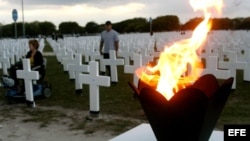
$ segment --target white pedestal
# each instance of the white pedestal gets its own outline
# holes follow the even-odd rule
[[[157,141],[155,136],[149,124],[147,124],[143,123],[132,129],[131,129],[128,131],[119,135],[118,136],[111,139],[108,141]],[[210,141],[223,141],[224,139],[224,133],[221,131],[213,131],[213,132],[209,140]]]

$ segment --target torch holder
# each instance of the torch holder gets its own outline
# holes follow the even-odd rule
[[[192,85],[188,87],[177,92],[169,101],[161,94],[151,87],[141,81],[139,81],[137,89],[132,83],[129,83],[130,86],[138,96],[142,107],[148,120],[155,135],[158,141],[172,141],[170,140],[179,141],[183,140],[190,141],[204,141],[209,140],[211,134],[216,124],[219,117],[228,98],[230,93],[232,84],[233,82],[233,78],[230,78],[224,81],[222,85],[220,85],[215,77],[210,74],[208,74],[201,77]]]

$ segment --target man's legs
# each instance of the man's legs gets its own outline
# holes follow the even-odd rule
[[[106,75],[111,76],[110,66],[106,66]],[[103,55],[104,59],[109,59],[109,54],[108,53],[104,53]]]

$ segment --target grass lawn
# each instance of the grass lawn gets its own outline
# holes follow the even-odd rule
[[[118,76],[119,82],[116,84],[111,84],[111,87],[100,87],[100,113],[104,115],[110,115],[114,117],[121,117],[117,119],[103,120],[102,118],[95,120],[95,122],[90,123],[82,118],[81,120],[72,118],[75,123],[72,127],[72,129],[84,129],[86,133],[92,133],[98,130],[103,129],[114,131],[116,135],[135,126],[142,122],[147,122],[146,118],[143,113],[142,109],[138,100],[133,98],[132,92],[127,83],[128,81],[132,81],[132,74],[124,74],[124,68],[123,66],[118,68]],[[54,117],[58,118],[66,116],[68,114],[60,112],[57,115],[55,110],[46,110],[47,107],[60,107],[68,111],[72,111],[76,114],[89,111],[89,89],[87,85],[83,85],[83,95],[80,96],[75,94],[74,81],[70,80],[68,73],[63,72],[63,66],[58,63],[55,56],[46,56],[47,60],[47,68],[45,80],[46,80],[52,84],[53,92],[50,98],[38,100],[36,102],[38,106],[34,109],[28,109],[24,106],[20,106],[23,112],[34,117],[23,121],[26,122],[35,121],[44,123],[40,126],[46,126],[48,118],[46,115],[52,118]],[[237,88],[234,92],[233,90],[216,127],[223,130],[223,124],[250,124],[250,83],[244,82],[242,81],[243,77],[243,71],[237,71]],[[10,116],[7,109],[3,109],[0,112],[5,112],[6,116]],[[45,51],[49,51],[51,50],[48,44],[46,43]],[[4,101],[4,97],[0,96],[0,101]],[[46,108],[41,109],[39,107],[45,107]],[[132,121],[128,119],[134,119]],[[87,126],[92,128],[86,128]],[[3,90],[1,90],[2,94]]]
[[[244,82],[243,79],[243,71],[237,71],[236,86],[236,90],[232,92],[227,102],[223,112],[222,115],[221,115],[217,125],[218,128],[222,128],[224,124],[250,124],[250,83],[248,82]]]

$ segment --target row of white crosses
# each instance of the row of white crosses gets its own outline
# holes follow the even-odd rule
[[[81,55],[83,55],[89,59],[85,59],[90,63],[85,67],[86,71],[82,71],[81,67],[80,69],[81,63],[77,63],[79,67],[73,63],[68,65],[70,69],[68,70],[74,72],[75,77],[80,79],[75,81],[80,83],[76,88],[82,89],[81,84],[86,84],[90,85],[90,95],[94,93],[91,101],[98,101],[91,104],[90,111],[95,112],[99,112],[99,87],[97,81],[99,77],[99,69],[97,70],[99,66],[97,62],[92,60],[98,60],[102,63],[100,64],[101,68],[101,72],[105,70],[105,65],[111,65],[115,66],[119,65],[123,65],[121,61],[117,61],[117,58],[113,57],[111,52],[110,56],[111,56],[109,60],[102,60],[98,51],[97,47],[87,46],[89,47],[78,47],[80,48],[74,47],[72,48],[72,52],[77,52],[81,54],[79,56],[75,55],[75,59],[78,58],[77,60],[82,57]],[[134,47],[126,46],[126,42],[122,44],[124,44],[120,49],[117,56],[123,57],[125,61],[124,61],[124,73],[130,73],[134,74],[135,70],[140,67],[144,65],[149,61],[151,61],[153,57],[159,57],[159,52],[155,52],[146,47],[148,49],[142,49],[145,44],[141,44],[137,49],[135,44]],[[210,73],[214,74],[218,78],[226,79],[231,76],[230,70],[220,69],[222,62],[218,62],[220,50],[219,48],[213,47],[213,45],[218,45],[216,41],[212,42],[206,52],[202,54],[206,61],[206,67],[203,72],[203,74]],[[61,54],[67,55],[68,50],[64,47],[60,48],[65,52]],[[137,85],[138,83],[138,78],[134,75],[134,84]],[[171,38],[167,41],[174,42],[177,38]],[[103,83],[99,85],[109,86],[111,84],[105,84]],[[156,50],[161,50],[165,47],[163,46]],[[130,63],[130,60],[134,62],[132,66]],[[89,75],[87,70],[87,66],[89,66]],[[227,64],[223,67],[228,69]],[[113,59],[113,64],[112,64],[110,59]],[[149,59],[145,61],[147,56]],[[98,87],[95,91],[93,89]],[[114,77],[113,78],[117,78],[117,75]],[[75,45],[81,45],[76,43]],[[127,45],[133,45],[132,43]],[[112,79],[112,73],[111,75],[111,81]],[[93,77],[95,79],[89,79]],[[95,68],[93,70],[90,68]],[[81,74],[85,72],[86,74]],[[149,43],[152,44],[152,41]],[[131,42],[133,41],[135,40],[131,40]],[[91,72],[95,72],[94,74]],[[231,60],[233,59],[228,59]]]
[[[218,68],[222,69],[226,69],[229,70],[230,74],[230,76],[235,78],[236,81],[236,72],[238,70],[243,70],[244,76],[243,80],[244,78],[245,80],[250,73],[249,72],[250,70],[248,66],[249,66],[249,63],[247,62],[238,61],[236,52],[228,52],[228,55],[229,61],[225,62],[226,61],[219,61]],[[235,80],[232,87],[234,90],[236,87],[236,82]],[[248,81],[250,81],[249,79]]]
[[[17,40],[4,40],[4,42],[1,42],[1,47],[0,45],[1,50],[0,55],[0,62],[3,72],[4,75],[9,75],[7,69],[9,68],[17,62],[20,61],[22,61],[23,65],[23,70],[17,70],[17,78],[22,79],[24,79],[25,91],[25,97],[30,106],[35,107],[34,97],[33,92],[33,86],[32,82],[33,80],[37,80],[39,79],[39,75],[37,71],[31,71],[30,64],[30,60],[28,59],[22,59],[27,53],[29,49],[28,44],[28,39],[19,39]],[[44,40],[40,40],[40,43],[41,51],[44,47]]]
[[[96,49],[92,48],[91,52],[83,52],[83,54],[87,56],[87,58],[89,58],[89,54],[93,54],[90,57],[92,61],[91,62],[94,60],[99,60],[101,64],[101,71],[105,71],[106,66],[110,66],[111,74],[111,82],[118,82],[117,66],[120,65],[124,65],[124,60],[122,59],[116,58],[116,53],[113,49],[113,51],[110,51],[110,58],[108,59],[98,58],[98,56],[100,57],[101,55],[97,53],[95,53],[96,51]],[[138,58],[135,54],[135,57],[131,57],[134,59],[134,64],[133,69],[129,71],[129,73],[133,73],[136,68],[138,68],[138,66],[142,66],[143,65],[137,65],[142,63],[138,63],[138,61],[142,61],[141,57],[142,55],[145,56],[145,61],[147,56],[146,54],[146,50],[144,50],[143,49],[142,54],[138,55],[140,58],[139,60],[136,58]],[[79,73],[78,74],[82,75],[81,71],[79,71],[79,64],[78,67],[73,64],[69,64],[69,62],[64,62],[67,63],[63,65],[68,65],[70,69],[68,70],[71,71],[77,72],[76,71],[77,69]],[[99,101],[99,91],[97,95],[96,93],[98,92],[96,90],[95,94],[92,94],[93,92],[89,92],[92,93],[89,95],[93,95],[96,102],[92,102],[94,98],[90,98],[93,99],[89,101],[92,103],[95,103],[94,105],[98,105]],[[77,79],[81,79],[77,77],[77,74],[74,75],[76,75],[76,89],[82,89],[81,84],[79,86],[77,82],[82,83],[84,82],[79,82]],[[100,107],[98,106],[94,106],[93,105],[94,104],[89,104],[91,105],[90,110],[90,111],[94,111],[92,109],[91,107],[96,107]],[[66,52],[62,53],[61,54],[65,55],[68,53]],[[79,54],[78,62],[80,61],[79,58],[81,58],[81,56]],[[62,57],[62,63],[63,61],[65,58]],[[90,75],[91,73],[94,70],[90,70]],[[133,53],[130,53],[129,57],[134,55],[130,55]],[[69,60],[73,60],[71,56]],[[85,77],[88,74],[84,74]],[[132,67],[133,66],[128,66],[128,67]],[[87,71],[87,67],[85,67],[86,69]],[[97,72],[99,73],[99,69]],[[85,60],[89,61],[88,59]],[[136,78],[138,77],[133,77]],[[95,83],[97,82],[96,80]],[[88,83],[90,82],[85,82]],[[92,91],[94,90],[89,90]],[[95,108],[98,109],[100,108]],[[61,55],[59,56],[61,57]],[[58,60],[60,60],[59,58]],[[129,61],[128,64],[129,65]],[[127,67],[125,68],[127,69]],[[91,85],[90,83],[89,85]],[[96,109],[95,111],[97,111]],[[129,60],[130,62],[130,59]]]
[[[229,76],[229,70],[221,70],[217,69],[218,64],[217,64],[213,62],[217,62],[218,58],[217,56],[208,56],[207,63],[207,67],[205,71],[204,69],[204,73],[212,73],[217,75],[219,79],[220,78],[225,78]],[[125,65],[125,73],[132,73],[134,74],[135,69],[139,68],[140,66],[145,65],[142,61],[144,59],[141,59],[142,55],[145,55],[146,57],[145,52],[144,54],[142,50],[142,54],[135,54],[131,57],[134,62],[134,65],[132,66],[128,64]],[[136,78],[138,77],[134,76],[134,83],[137,84]],[[110,57],[114,60],[117,58],[112,57],[114,58]],[[113,61],[113,64],[117,63],[115,62],[117,61]],[[80,63],[78,63],[78,66],[81,66]],[[79,83],[78,88],[80,88],[80,84]],[[74,67],[74,64],[70,64],[68,65],[73,65]],[[75,57],[78,58],[82,58],[80,57]],[[77,70],[78,69],[75,69],[76,72]],[[74,69],[72,70],[73,71],[75,70]],[[71,56],[73,55],[68,55]],[[81,71],[77,72],[78,73]],[[77,75],[76,73],[74,74]],[[71,54],[70,52],[69,54]],[[112,56],[111,54],[110,56]],[[131,56],[130,54],[129,56]],[[78,62],[80,62],[79,60]],[[122,64],[121,62],[120,64]],[[86,83],[88,83],[87,81]],[[94,111],[96,111],[95,109]],[[79,70],[79,67],[78,68]],[[77,83],[77,80],[76,81]],[[32,98],[31,99],[32,101]]]
[[[83,65],[82,62],[82,54],[76,54],[74,58],[66,58],[72,60],[72,62],[70,61],[66,61],[65,63],[65,58],[62,58],[62,61],[64,66],[67,65],[68,67],[68,71],[73,73],[73,77],[71,78],[75,79],[75,89],[78,90],[82,90],[82,85],[84,84],[88,84],[90,88],[89,90],[90,100],[89,98],[90,106],[89,108],[91,115],[98,115],[100,111],[99,96],[99,86],[104,86],[109,87],[110,85],[110,77],[106,76],[99,76],[99,66],[98,62],[94,61],[90,61],[89,64],[90,65]]]
[[[100,67],[102,72],[105,72],[105,66],[110,66],[111,70],[111,82],[118,82],[117,66],[120,65],[124,65],[124,60],[116,57],[116,52],[113,50],[110,51],[110,58],[108,59],[104,59],[101,54],[100,56],[99,50],[99,48],[97,52],[97,49],[93,47],[88,50],[83,50],[83,52],[77,52],[84,55],[85,57],[85,62],[94,61],[99,61],[100,63]],[[72,53],[75,52],[67,48],[68,49],[61,47],[63,48],[59,49],[57,47],[57,53],[56,52],[57,60],[63,64],[64,70],[64,71],[69,72],[70,76],[70,79],[75,79],[74,72],[73,74],[71,70],[69,70],[70,66],[69,68],[70,65],[74,65],[74,63],[78,61],[75,60],[75,55]],[[52,46],[52,44],[56,46],[56,44],[52,43],[51,44]],[[52,42],[52,41],[53,40],[49,41]],[[56,48],[56,47],[52,47],[55,48]]]
[[[125,40],[121,40],[123,36],[119,37],[121,38],[120,44],[121,44],[120,48],[121,48],[118,53],[118,56],[122,56],[125,60],[124,64],[129,66],[129,62],[134,59],[133,58],[133,53],[143,54],[142,55],[143,60],[142,65],[145,65],[146,62],[149,62],[143,57],[159,57],[160,52],[153,52],[152,49],[152,45],[154,45],[154,40],[149,40],[149,42],[143,43],[149,39],[144,33],[144,37],[140,37],[141,35],[137,34],[135,35],[123,35],[128,37],[129,38]],[[162,34],[156,35],[160,37],[158,38],[156,43],[157,45],[157,50],[161,50],[160,51],[164,48],[164,44],[169,44],[169,45],[179,39],[185,38],[191,35],[191,33],[187,32],[184,37],[180,36],[178,32],[175,32],[173,37],[172,33],[166,33],[172,38],[166,38],[167,36],[163,34],[161,35]],[[211,48],[209,53],[207,52],[203,54],[208,61],[210,55],[215,56],[217,55],[220,60],[220,48],[216,47],[219,45],[220,46],[219,42],[217,42],[222,40],[218,39],[217,40],[217,36],[219,39],[220,36],[226,34],[224,32],[219,36],[218,36],[216,31],[216,34],[213,34],[210,36],[215,37],[208,40],[209,44],[210,48]],[[98,49],[96,48],[97,46],[93,47],[88,47],[87,51],[85,48],[85,54],[83,53],[84,56],[88,58],[84,59],[88,61],[90,57],[90,60],[97,60],[101,61],[100,56]],[[230,39],[232,35],[228,36],[229,37],[226,37],[225,41]],[[241,42],[239,41],[236,42],[231,44],[237,44]],[[146,44],[150,44],[151,48],[147,47]],[[95,36],[95,41],[99,42],[98,41],[98,40]],[[102,63],[102,62],[100,64],[102,69],[103,64]],[[143,52],[148,51],[147,55]],[[220,70],[217,65],[216,69]],[[160,39],[162,38],[161,37],[165,36],[165,38]],[[224,43],[220,43],[222,44],[227,43],[222,41]],[[145,41],[145,37],[148,38]],[[98,43],[92,43],[96,45]],[[152,56],[148,55],[150,54],[154,55]],[[212,69],[210,73],[213,73]],[[220,75],[218,75],[218,78],[220,78]],[[134,36],[130,38],[129,39],[130,36]],[[126,43],[126,42],[130,42],[131,43]],[[137,41],[135,40],[139,40],[139,42]],[[159,37],[154,37],[157,38]],[[205,71],[208,72],[210,71]],[[246,76],[248,75],[243,75]]]
[[[8,39],[10,40],[5,40],[1,41],[0,50],[1,50],[0,55],[0,69],[1,67],[4,75],[8,75],[8,73],[7,69],[8,69],[17,62],[20,61],[20,57],[21,58],[26,55],[25,54],[24,52],[27,50],[25,48],[29,49],[28,48],[24,42],[27,42],[27,40],[12,40]]]
[[[5,52],[5,58],[8,58],[10,60],[10,64],[13,65],[17,62],[20,61],[21,58],[25,57],[25,56],[29,50],[28,43],[28,39],[20,39],[16,40],[12,39],[6,39],[4,40],[0,40],[0,48],[1,52]],[[42,49],[43,50],[45,45],[44,40],[45,39],[41,39],[40,41],[39,39],[39,49],[42,53]],[[1,69],[1,64],[0,67]],[[9,64],[8,66],[10,66]]]
[[[0,63],[2,67],[3,73],[4,75],[8,75],[8,68],[10,68],[10,59],[6,57],[6,55],[4,51],[3,51],[1,52],[0,53]]]
[[[73,72],[75,80],[75,89],[78,90],[82,90],[82,85],[84,84],[88,84],[90,88],[89,89],[89,98],[90,105],[89,110],[92,115],[98,115],[100,111],[99,96],[99,86],[105,86],[109,87],[110,85],[110,77],[104,76],[99,76],[99,67],[98,62],[94,61],[90,61],[89,64],[90,65],[83,65],[82,62],[82,54],[76,54],[75,57],[74,62],[75,60],[74,64],[69,64],[69,71]]]
[[[227,42],[221,39],[213,38],[214,36],[210,36],[210,38],[208,38],[207,43],[203,49],[203,51],[200,55],[201,58],[205,59],[206,64],[206,68],[203,69],[202,75],[210,73],[210,74],[214,74],[218,79],[226,79],[231,76],[235,78],[235,80],[233,84],[232,89],[236,89],[236,70],[243,70],[244,74],[244,80],[246,81],[250,81],[249,79],[247,79],[250,74],[248,70],[249,70],[250,65],[248,60],[250,59],[249,50],[249,44],[244,47],[244,46],[239,47],[240,43],[239,45],[238,40],[237,43],[233,42]],[[227,58],[229,62],[224,62],[225,58]],[[201,69],[202,68],[195,68],[200,71]],[[188,72],[190,72],[190,68],[188,68]],[[224,40],[228,40],[227,38]]]

